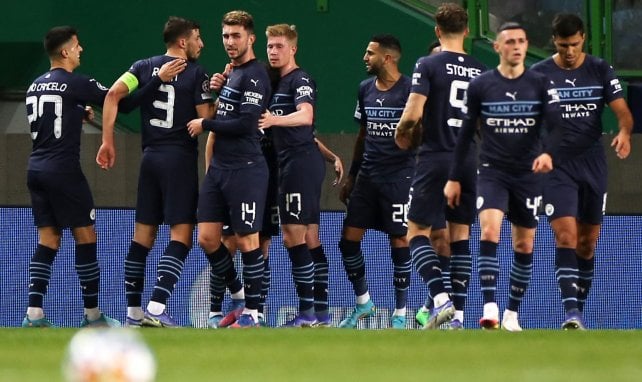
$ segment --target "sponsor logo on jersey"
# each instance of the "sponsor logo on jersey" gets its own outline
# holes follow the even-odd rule
[[[517,92],[509,93],[511,92],[506,92],[505,95],[510,98],[514,101],[516,101],[516,98]]]
[[[297,98],[306,97],[311,97],[313,93],[313,91],[312,87],[305,85],[306,86],[301,86],[296,89],[297,94]]]

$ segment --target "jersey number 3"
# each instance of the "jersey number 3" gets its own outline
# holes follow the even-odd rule
[[[152,126],[169,129],[173,127],[173,120],[175,97],[175,91],[173,86],[168,84],[163,84],[159,86],[158,90],[167,93],[167,100],[166,102],[158,100],[153,101],[153,106],[158,109],[164,110],[166,113],[166,118],[163,120],[154,118],[149,121],[150,125]]]

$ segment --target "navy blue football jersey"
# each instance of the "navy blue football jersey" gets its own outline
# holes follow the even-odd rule
[[[316,99],[316,85],[314,81],[306,72],[301,69],[297,68],[281,78],[270,102],[269,109],[273,115],[281,116],[290,114],[297,111],[297,106],[303,103],[310,103],[314,108]],[[274,144],[279,157],[283,157],[289,149],[314,144],[314,125],[307,126],[285,127],[274,126],[273,131]]]
[[[188,61],[186,69],[169,82],[161,84],[157,90],[153,91],[141,105],[142,144],[143,148],[154,146],[171,145],[194,149],[197,147],[197,140],[190,137],[186,127],[189,121],[198,117],[195,107],[200,104],[212,102],[212,98],[209,88],[209,79],[205,71],[199,64]],[[139,80],[139,88],[151,81],[153,77],[157,76],[161,66],[166,63],[176,58],[162,55],[152,57],[135,62],[129,70]]]
[[[496,167],[509,170],[530,170],[534,159],[542,153],[543,147],[541,138],[543,134],[542,126],[545,119],[548,126],[556,126],[559,120],[559,98],[556,91],[545,76],[531,70],[526,70],[519,78],[507,79],[495,69],[482,74],[471,81],[467,91],[465,107],[466,113],[455,153],[455,163],[462,163],[471,140],[477,128],[477,121],[480,120],[482,140],[479,163],[481,167]],[[460,179],[455,170],[451,175],[451,179]]]
[[[32,151],[27,169],[37,171],[66,172],[72,172],[80,169],[80,140],[82,128],[82,122],[85,115],[85,107],[88,103],[102,105],[108,89],[95,80],[83,75],[68,72],[60,67],[49,71],[36,79],[29,87],[26,94],[26,102],[27,116],[30,127],[32,142]]]
[[[424,107],[422,122],[423,128],[422,143],[419,149],[419,155],[428,152],[452,152],[456,144],[458,132],[462,124],[466,90],[471,79],[476,77],[486,70],[485,66],[469,55],[446,51],[440,53],[419,58],[416,63],[413,74],[411,92],[421,94],[429,98]]]
[[[563,128],[561,146],[563,155],[568,156],[584,152],[589,148],[596,146],[602,147],[600,141],[602,134],[602,113],[605,105],[619,98],[623,98],[623,89],[613,69],[606,61],[586,54],[585,60],[579,68],[572,70],[561,69],[551,57],[533,66],[532,70],[545,74],[554,84],[560,99],[559,106],[563,123]]]
[[[372,77],[361,82],[359,88],[358,99],[354,117],[360,124],[366,128],[366,133],[363,158],[360,169],[360,173],[374,180],[379,179],[390,180],[393,175],[402,175],[414,167],[414,152],[409,150],[401,150],[395,143],[394,134],[410,92],[411,81],[408,76],[402,75],[396,83],[388,90],[382,91],[376,88],[376,78]]]
[[[204,129],[215,132],[216,137],[211,165],[217,168],[231,169],[247,167],[265,160],[261,151],[260,140],[262,133],[258,128],[258,121],[262,113],[266,110],[271,93],[270,79],[265,66],[253,58],[242,65],[234,67],[220,93],[218,101],[218,107],[215,119],[202,121]]]

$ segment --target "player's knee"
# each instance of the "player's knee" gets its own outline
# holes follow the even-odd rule
[[[493,226],[488,226],[490,227],[483,227],[482,226],[480,235],[482,241],[485,241],[498,242],[500,233],[499,229]]]
[[[557,247],[572,248],[576,248],[578,244],[576,234],[571,230],[566,230],[562,229],[555,232],[555,238]]]
[[[513,247],[515,252],[525,254],[532,253],[534,244],[532,239],[519,239],[514,241]]]
[[[577,256],[586,260],[591,260],[594,256],[596,246],[596,242],[591,240],[585,239],[580,239],[577,245],[576,252]]]
[[[217,249],[220,245],[220,237],[216,237],[216,235],[209,234],[205,232],[199,231],[197,239],[199,245],[206,253],[210,253]]]

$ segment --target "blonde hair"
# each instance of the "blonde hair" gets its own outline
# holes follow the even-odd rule
[[[279,37],[284,36],[292,45],[297,46],[298,36],[295,25],[283,24],[277,24],[275,25],[271,25],[266,28],[266,37]]]

